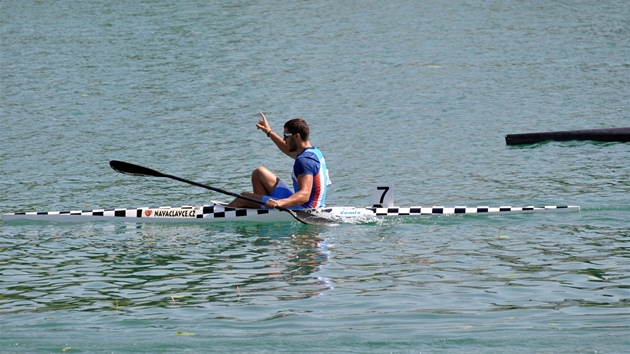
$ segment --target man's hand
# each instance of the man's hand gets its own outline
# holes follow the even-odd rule
[[[259,113],[262,119],[256,124],[257,129],[258,129],[262,130],[265,134],[269,134],[270,131],[271,133],[271,128],[265,116],[261,111],[260,113]]]
[[[274,209],[278,206],[278,202],[277,201],[272,199],[268,199],[265,204],[265,207],[270,209]]]

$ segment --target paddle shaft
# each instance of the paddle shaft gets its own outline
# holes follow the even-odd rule
[[[207,185],[197,182],[185,179],[177,176],[166,174],[162,174],[161,178],[162,177],[170,178],[176,180],[193,185],[208,189],[213,191],[231,196],[253,202],[263,205],[265,203],[261,200],[260,200],[225,190]],[[277,209],[285,211],[290,211],[290,209],[278,206]]]
[[[172,179],[193,185],[238,198],[259,204],[265,204],[260,200],[242,195],[186,179],[173,175],[167,174],[145,167],[125,162],[113,160],[114,161],[110,161],[110,166],[117,171],[126,174],[141,176],[148,176],[168,178]],[[294,211],[284,207],[277,206],[276,209],[289,213],[293,217],[302,223],[314,225],[337,225],[336,223],[328,219],[315,216],[304,211],[298,210]]]

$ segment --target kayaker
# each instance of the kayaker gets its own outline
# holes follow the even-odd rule
[[[257,129],[263,131],[276,145],[281,151],[295,160],[292,174],[293,190],[272,172],[263,166],[257,167],[252,173],[251,177],[253,192],[243,192],[242,195],[261,200],[265,208],[283,207],[293,209],[322,208],[325,204],[327,186],[331,184],[325,159],[321,151],[312,145],[309,140],[310,130],[308,125],[304,119],[298,118],[291,119],[284,124],[283,134],[277,134],[271,128],[264,114],[260,112],[261,119],[256,125]],[[237,198],[227,205],[233,207],[260,208],[261,205],[242,199]]]

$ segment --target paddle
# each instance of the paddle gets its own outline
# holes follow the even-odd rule
[[[162,173],[158,171],[145,167],[121,161],[113,160],[110,163],[110,167],[119,172],[125,174],[139,176],[158,177],[169,178],[224,194],[237,198],[239,198],[260,204],[264,203],[260,200],[245,196],[218,188],[196,182],[172,175]],[[312,225],[320,225],[331,226],[338,224],[334,221],[326,218],[318,217],[308,212],[300,210],[293,210],[279,206],[275,208],[288,213],[294,218],[302,223]]]

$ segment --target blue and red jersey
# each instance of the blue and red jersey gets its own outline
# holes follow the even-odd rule
[[[324,207],[327,189],[327,185],[331,184],[325,159],[321,151],[314,147],[308,147],[301,154],[296,157],[293,169],[292,178],[294,191],[298,191],[297,177],[303,174],[308,174],[313,176],[313,185],[309,199],[306,203],[302,204],[301,207],[306,208],[319,208]]]

